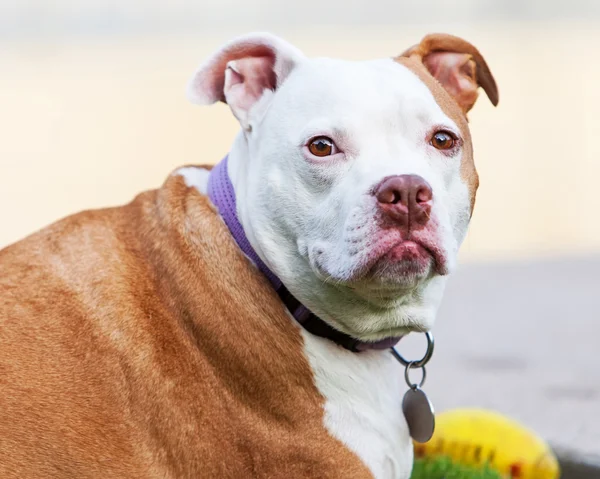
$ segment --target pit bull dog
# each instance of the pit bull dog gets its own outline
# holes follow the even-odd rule
[[[142,193],[126,206],[79,213],[58,222],[0,251],[0,478],[409,478],[412,465],[412,445],[401,407],[404,371],[387,349],[410,331],[429,331],[473,211],[478,181],[466,115],[482,87],[494,106],[498,101],[498,88],[479,50],[460,38],[440,34],[430,35],[398,57],[359,62],[305,57],[297,48],[270,34],[253,34],[228,43],[201,66],[190,83],[189,95],[196,104],[227,103],[242,127],[227,157],[215,167],[187,166],[172,173],[160,189]]]

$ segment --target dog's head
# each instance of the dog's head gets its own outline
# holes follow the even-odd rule
[[[238,215],[252,246],[295,296],[318,315],[349,335],[368,341],[431,328],[449,271],[453,268],[473,210],[478,182],[466,114],[475,102],[480,86],[495,106],[498,100],[498,91],[487,64],[475,47],[461,39],[447,35],[430,35],[398,57],[359,62],[323,58],[309,59],[289,43],[268,34],[257,34],[233,40],[202,65],[190,82],[189,93],[195,103],[227,102],[242,128],[230,156],[230,172],[238,200]]]

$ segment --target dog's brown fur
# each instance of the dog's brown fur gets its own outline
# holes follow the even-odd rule
[[[445,34],[429,34],[418,44],[408,49],[394,60],[408,68],[420,78],[430,90],[443,112],[454,121],[461,131],[463,138],[463,153],[461,161],[461,176],[469,190],[472,215],[479,183],[479,179],[474,161],[471,136],[466,115],[478,98],[478,90],[481,86],[494,106],[498,105],[499,95],[495,80],[483,56],[472,44],[460,38]]]
[[[0,251],[0,477],[5,478],[301,478],[366,478],[372,476],[359,459],[325,430],[323,400],[315,386],[298,329],[262,274],[250,267],[205,196],[185,186],[181,177],[171,176],[160,190],[143,193],[125,207],[78,213]]]

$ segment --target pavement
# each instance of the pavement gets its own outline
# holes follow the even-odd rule
[[[428,370],[427,382],[424,387],[438,411],[468,406],[489,408],[512,417],[536,432],[572,462],[600,463],[600,352],[597,344],[600,334],[600,256],[546,261],[514,262],[464,265],[451,279],[434,329],[436,348]],[[399,346],[406,357],[421,357],[425,343],[424,338],[409,338]]]

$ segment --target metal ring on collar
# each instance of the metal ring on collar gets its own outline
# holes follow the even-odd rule
[[[408,361],[399,353],[392,346],[391,351],[394,356],[401,364],[405,366],[412,365],[411,368],[421,368],[425,366],[429,361],[433,355],[434,347],[434,340],[433,336],[431,332],[427,332],[425,333],[427,340],[427,349],[425,355],[419,360],[412,361]]]
[[[405,371],[405,380],[408,386],[413,390],[422,387],[426,379],[426,370],[425,366],[418,367],[414,366],[415,362],[411,362],[406,365]],[[420,368],[422,372],[422,376],[421,380],[418,384],[410,382],[409,371],[411,369],[418,369]]]

